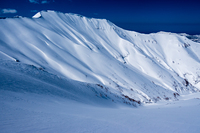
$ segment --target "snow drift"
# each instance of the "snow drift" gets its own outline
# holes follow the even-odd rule
[[[191,40],[184,36],[176,34],[163,32],[148,34],[141,34],[136,32],[123,30],[112,23],[104,19],[87,18],[76,14],[66,14],[53,11],[41,11],[31,18],[9,18],[0,20],[0,56],[1,60],[11,60],[30,65],[71,81],[72,82],[84,82],[85,86],[88,84],[96,86],[105,93],[105,97],[108,94],[122,99],[127,103],[144,103],[155,102],[161,100],[177,100],[179,95],[192,93],[200,90],[200,48],[199,43]],[[73,95],[77,95],[75,91],[72,91]]]

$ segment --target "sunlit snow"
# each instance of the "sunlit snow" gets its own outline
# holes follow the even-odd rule
[[[123,30],[107,20],[90,18],[74,14],[66,14],[53,11],[42,11],[30,18],[12,18],[0,19],[0,110],[0,129],[4,132],[132,132],[200,132],[199,123],[200,122],[198,110],[200,109],[200,83],[200,49],[198,41],[194,41],[188,35],[162,32],[147,34],[143,34],[132,31]]]

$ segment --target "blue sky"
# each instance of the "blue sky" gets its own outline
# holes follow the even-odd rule
[[[0,6],[1,16],[11,17],[17,15],[28,17],[32,16],[37,12],[43,10],[54,10],[63,12],[68,13],[75,13],[83,15],[88,17],[101,18],[105,18],[109,20],[119,26],[125,29],[146,33],[162,31],[181,32],[192,34],[200,34],[200,0],[133,0],[129,1],[125,0],[0,0]]]

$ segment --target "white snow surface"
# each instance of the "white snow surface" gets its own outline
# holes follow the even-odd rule
[[[123,95],[141,102],[154,102],[161,99],[175,99],[174,94],[188,94],[194,92],[199,91],[200,87],[200,67],[199,60],[200,56],[199,51],[200,50],[199,43],[194,42],[183,36],[176,34],[162,32],[149,34],[141,34],[136,32],[123,30],[112,23],[104,19],[99,19],[87,18],[79,15],[71,14],[65,14],[53,11],[43,11],[36,13],[42,16],[36,19],[24,18],[9,19],[0,20],[0,55],[15,59],[21,62],[43,68],[47,71],[63,77],[67,77],[74,80],[83,82],[97,84],[97,83],[108,87],[109,91],[118,95]],[[188,85],[185,84],[189,81]]]
[[[41,13],[39,12],[35,14],[32,18],[40,18],[41,17]]]
[[[109,91],[120,96],[126,96],[137,101],[145,102],[154,102],[163,99],[176,99],[176,95],[187,94],[199,91],[200,87],[200,65],[199,61],[200,56],[199,52],[200,48],[198,43],[192,41],[183,36],[176,34],[162,32],[149,34],[141,34],[136,32],[123,30],[112,23],[104,19],[99,19],[87,18],[79,15],[71,14],[65,14],[53,11],[41,11],[34,16],[41,16],[37,19],[23,18],[9,19],[0,20],[0,57],[14,59],[21,62],[43,68],[47,71],[54,74],[72,79],[77,81],[102,85],[107,87]]]
[[[147,133],[151,132],[158,133],[162,132],[164,133],[175,132],[186,133],[190,132],[195,133],[199,133],[200,129],[199,125],[200,121],[199,117],[200,103],[200,93],[194,93],[186,95],[181,95],[177,101],[161,101],[156,103],[146,104],[143,106],[133,107],[120,103],[120,98],[118,98],[112,94],[108,94],[97,86],[90,84],[83,83],[59,77],[49,73],[32,65],[28,65],[21,63],[10,61],[1,60],[0,65],[0,125],[1,133],[27,133],[25,132],[34,133],[53,133],[57,132],[62,133],[81,133],[85,132],[92,133],[105,133],[109,132],[116,133],[134,133],[132,132],[141,133]]]
[[[184,35],[163,32],[148,34],[142,34],[132,31],[123,30],[107,20],[90,18],[74,14],[66,14],[54,11],[42,11],[30,18],[12,18],[0,19],[0,126],[1,132],[134,132],[200,132],[199,123],[200,122],[198,110],[200,109],[199,93],[200,89],[200,43],[192,41]]]

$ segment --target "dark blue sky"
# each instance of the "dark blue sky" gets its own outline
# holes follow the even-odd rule
[[[200,0],[128,0],[130,1],[124,0],[0,0],[0,8],[1,12],[0,16],[5,16],[9,17],[17,15],[28,17],[33,16],[37,11],[46,10],[54,10],[63,12],[68,13],[75,13],[83,15],[88,17],[101,18],[105,18],[109,20],[119,26],[125,29],[146,33],[162,31],[181,32],[192,34],[200,34]],[[16,10],[9,10],[14,9]]]

